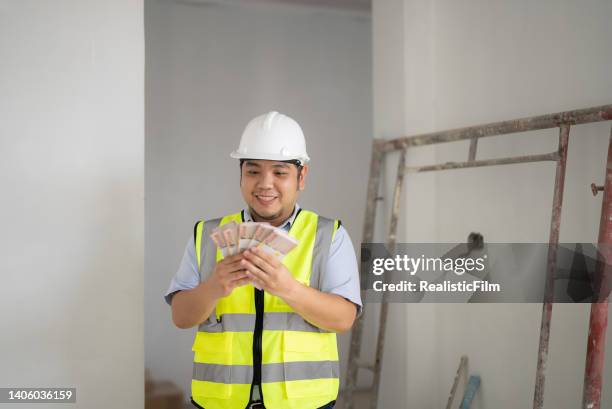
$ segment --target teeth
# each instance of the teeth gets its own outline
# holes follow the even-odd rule
[[[274,200],[277,197],[275,196],[270,196],[256,195],[257,198],[262,201],[267,202]]]

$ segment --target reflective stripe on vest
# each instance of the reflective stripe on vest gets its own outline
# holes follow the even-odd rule
[[[315,379],[339,378],[339,365],[338,361],[311,361],[309,362],[296,362],[274,363],[266,364],[262,365],[262,383]],[[229,365],[194,363],[193,380],[222,383],[227,384],[250,384],[253,376],[253,365]]]
[[[263,330],[284,330],[314,332],[330,332],[313,325],[306,321],[297,313],[285,312],[268,312],[264,315]],[[218,322],[201,325],[198,330],[202,332],[211,332],[215,333],[227,331],[236,332],[252,332],[255,326],[255,314],[233,314],[227,313],[222,315]]]
[[[261,389],[264,402],[268,409],[308,409],[321,406],[337,398],[339,382],[339,370],[336,334],[319,328],[306,321],[279,297],[264,292],[262,344]],[[230,295],[219,300],[214,311],[209,318],[199,326],[194,343],[194,364],[192,386],[192,399],[206,409],[245,407],[249,400],[254,371],[253,366],[253,341],[256,316],[253,286],[247,285],[234,289]],[[321,217],[307,210],[300,210],[288,233],[299,241],[299,245],[284,258],[283,263],[299,282],[317,289],[321,289],[330,247],[340,222]],[[196,224],[194,230],[198,268],[207,275],[214,271],[216,262],[222,259],[222,255],[209,237],[211,230],[230,221],[243,222],[241,212],[222,218]]]

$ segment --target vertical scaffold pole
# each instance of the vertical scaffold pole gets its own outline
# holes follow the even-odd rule
[[[371,243],[373,239],[374,228],[376,216],[376,209],[378,196],[380,176],[383,153],[378,140],[373,141],[366,201],[365,219],[362,237],[362,243]],[[354,324],[351,333],[351,337],[348,361],[347,377],[346,388],[344,392],[344,405],[345,409],[354,409],[354,394],[356,389],[360,358],[360,351],[365,313],[365,307],[364,311]]]
[[[560,128],[558,153],[552,211],[547,264],[545,291],[543,303],[538,355],[535,390],[534,389],[533,409],[542,409],[543,403],[545,380],[545,372],[548,355],[548,351],[553,302],[554,285],[561,216],[568,145],[570,126],[569,124],[562,124]]]
[[[388,292],[384,292],[381,303],[380,309],[379,328],[376,347],[376,353],[374,367],[374,374],[371,399],[370,404],[370,409],[376,409],[378,405],[378,397],[380,385],[386,330],[388,311]],[[401,200],[402,191],[406,165],[406,149],[400,150],[400,156],[398,164],[397,176],[394,191],[391,216],[387,241],[387,247],[390,254],[394,253],[397,240],[397,229]]]
[[[612,272],[610,266],[612,262],[612,135],[611,128],[609,147],[607,159],[605,179],[598,243],[599,258],[597,262],[594,284],[594,298],[591,306],[583,394],[583,409],[600,409],[602,383],[605,353],[605,340],[608,321],[609,283]]]

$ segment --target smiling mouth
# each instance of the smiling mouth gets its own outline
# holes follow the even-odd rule
[[[261,194],[256,194],[254,195],[258,201],[264,204],[268,204],[273,202],[274,200],[278,198],[278,196],[277,195]]]

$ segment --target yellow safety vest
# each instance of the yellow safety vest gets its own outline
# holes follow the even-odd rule
[[[249,284],[234,289],[230,295],[219,300],[209,319],[199,325],[193,346],[194,364],[192,383],[192,402],[205,409],[244,409],[249,402],[252,385],[260,382],[262,399],[267,409],[316,409],[336,399],[339,386],[339,367],[336,334],[317,327],[306,321],[280,298],[256,289]],[[283,263],[298,281],[313,288],[320,289],[332,240],[340,222],[322,217],[313,212],[300,209],[288,233],[300,243],[284,258]],[[209,236],[213,228],[231,221],[239,223],[245,221],[241,212],[218,219],[197,223],[194,229],[195,248],[199,271],[212,272],[216,262],[224,258]]]

